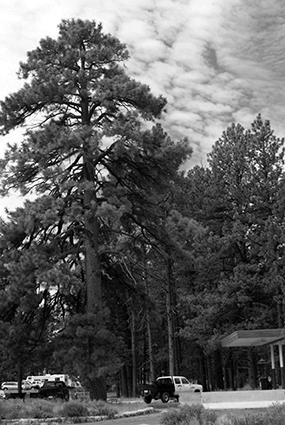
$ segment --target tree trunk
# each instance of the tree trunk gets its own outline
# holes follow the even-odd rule
[[[149,310],[147,306],[146,318],[147,334],[148,349],[149,363],[149,378],[150,382],[154,381],[155,379],[154,364],[153,349],[152,336],[150,323],[150,319]],[[147,270],[148,270],[147,266],[146,255],[145,247],[143,244],[143,253],[144,273],[143,271],[146,287],[146,291],[149,296],[150,291]]]
[[[224,389],[223,368],[222,361],[221,350],[220,349],[216,349],[214,353],[214,360],[215,380],[215,389]]]
[[[132,311],[131,314],[131,342],[132,362],[132,397],[136,397],[136,388],[137,376],[136,357],[136,335],[135,316],[134,311]]]
[[[19,359],[18,362],[18,378],[17,376],[18,380],[17,382],[18,384],[18,393],[21,394],[22,394],[22,387],[23,373],[21,359]]]
[[[154,381],[155,380],[154,363],[153,349],[152,336],[151,330],[149,313],[147,312],[146,316],[147,330],[148,346],[149,366],[149,378],[150,382]]]
[[[89,380],[90,386],[89,391],[91,400],[102,400],[106,401],[107,399],[107,391],[105,379],[102,377],[98,377],[91,380]]]
[[[87,312],[96,315],[96,323],[99,328],[103,326],[102,307],[101,269],[99,255],[99,224],[96,216],[97,208],[97,202],[95,188],[95,182],[94,159],[93,154],[90,154],[90,137],[92,137],[88,128],[90,123],[88,92],[86,78],[83,78],[84,70],[82,75],[80,97],[81,95],[81,114],[83,127],[86,127],[86,131],[83,137],[83,148],[84,152],[83,157],[83,179],[86,186],[84,189],[84,213],[85,235],[85,256],[86,278],[87,300]],[[82,71],[84,68],[84,58],[82,60]]]
[[[252,389],[256,389],[258,387],[257,376],[257,363],[254,349],[251,347],[250,346],[248,350],[249,370],[249,383],[252,388]]]
[[[101,277],[101,271],[99,255],[99,228],[98,221],[96,217],[96,207],[95,201],[91,202],[92,198],[88,190],[85,194],[85,227],[86,231],[85,252],[86,277],[87,299],[87,312],[92,313],[96,315],[96,323],[99,328],[103,326],[102,309],[102,300]]]
[[[127,374],[126,366],[124,365],[121,369],[121,393],[123,397],[129,397],[128,387],[128,383]]]
[[[175,373],[174,369],[175,363],[174,340],[174,326],[173,322],[172,301],[172,282],[173,278],[172,273],[172,260],[169,253],[167,261],[167,277],[166,300],[167,320],[168,336],[168,340],[169,362],[169,373],[172,377]]]

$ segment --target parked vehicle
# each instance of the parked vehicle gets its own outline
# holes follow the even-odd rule
[[[28,381],[31,387],[31,389],[38,389],[43,386],[43,385],[45,381],[44,379],[40,378],[28,379],[32,377],[27,377],[27,383]]]
[[[54,398],[52,399],[60,398],[64,400],[69,400],[69,391],[65,383],[61,381],[47,381],[45,382],[44,382],[43,386],[39,388],[37,392],[33,393],[30,394],[31,397],[46,398]]]
[[[165,376],[157,378],[157,381],[164,381],[167,377],[167,379],[171,379],[175,386],[175,392],[185,391],[194,392],[201,392],[203,391],[203,387],[202,385],[191,382],[186,378],[183,376]]]
[[[13,390],[18,391],[18,382],[14,381],[5,381],[7,382],[3,382],[1,386],[1,389],[5,391],[9,391]],[[22,381],[22,390],[26,390],[31,389],[31,386],[29,382],[27,381]]]
[[[175,393],[175,386],[171,377],[167,377],[163,378],[157,379],[157,380],[150,384],[142,384],[140,387],[140,394],[144,399],[145,403],[150,404],[153,399],[156,400],[161,399],[162,403],[167,403],[171,399],[175,399],[178,403],[179,399],[179,395]]]
[[[43,386],[44,382],[51,381],[60,381],[65,383],[67,387],[75,388],[77,387],[81,387],[81,385],[79,381],[74,377],[72,377],[66,374],[45,374],[43,375],[33,375],[27,376],[26,380],[31,384],[32,388],[39,388]]]

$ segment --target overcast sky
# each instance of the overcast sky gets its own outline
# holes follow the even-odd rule
[[[115,35],[128,46],[131,57],[127,64],[130,75],[150,86],[154,94],[163,94],[168,100],[167,112],[163,119],[163,125],[175,140],[187,135],[194,150],[191,164],[207,165],[206,157],[214,143],[231,122],[239,122],[247,128],[260,111],[264,119],[269,119],[276,134],[281,137],[285,136],[284,110],[285,98],[285,58],[284,54],[285,36],[285,0],[7,0],[1,0],[0,27],[0,78],[0,99],[21,87],[22,82],[17,79],[18,61],[25,61],[26,52],[37,47],[39,39],[49,36],[57,39],[59,22],[63,19],[78,18],[94,20],[103,24],[104,31]],[[5,139],[0,144],[0,156],[4,153]]]

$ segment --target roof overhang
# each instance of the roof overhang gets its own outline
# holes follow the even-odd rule
[[[277,345],[281,343],[285,343],[285,329],[281,328],[276,329],[272,329],[252,330],[242,330],[236,331],[229,335],[221,339],[222,347],[242,347],[261,346],[270,344]]]

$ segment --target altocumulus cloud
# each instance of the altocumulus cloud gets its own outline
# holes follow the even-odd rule
[[[193,158],[190,164],[204,162],[207,154],[226,126],[233,122],[239,122],[245,126],[249,126],[259,111],[265,118],[270,119],[277,134],[282,136],[283,128],[283,112],[285,99],[284,72],[285,8],[280,0],[191,0],[187,1],[179,0],[136,1],[131,4],[123,0],[119,0],[115,15],[112,17],[110,30],[114,30],[118,37],[128,45],[131,53],[131,59],[127,66],[132,75],[151,86],[154,93],[166,95],[168,102],[167,112],[163,119],[165,127],[174,138],[188,136],[194,150]]]

